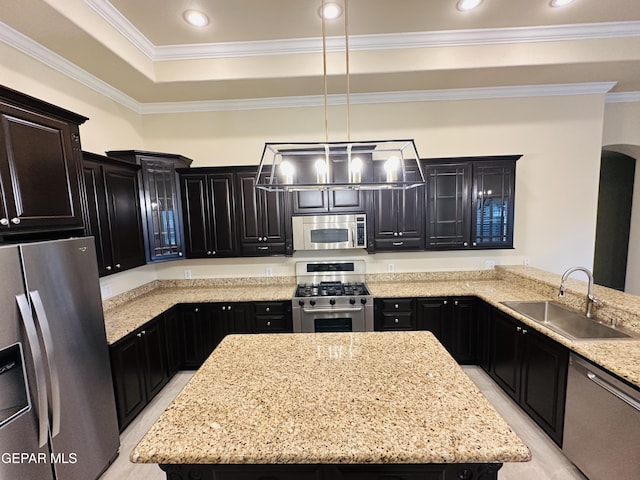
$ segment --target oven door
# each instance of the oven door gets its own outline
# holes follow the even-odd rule
[[[337,332],[364,332],[366,328],[365,319],[365,306],[353,306],[355,307],[335,308],[308,308],[304,307],[299,310],[299,320],[294,318],[294,331],[304,333]]]

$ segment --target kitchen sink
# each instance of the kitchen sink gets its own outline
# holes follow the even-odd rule
[[[633,339],[636,335],[621,328],[607,325],[595,319],[586,317],[583,313],[553,301],[509,301],[501,303],[532,320],[560,334],[573,340],[606,339]]]

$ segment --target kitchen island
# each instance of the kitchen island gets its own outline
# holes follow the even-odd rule
[[[158,463],[171,479],[203,478],[254,478],[373,479],[383,475],[398,478],[493,479],[504,462],[522,462],[530,460],[530,452],[457,364],[429,331],[397,332],[255,335],[231,335],[226,337],[132,452],[131,459],[136,463]]]

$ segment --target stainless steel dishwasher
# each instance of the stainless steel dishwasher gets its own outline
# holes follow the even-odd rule
[[[563,446],[564,453],[590,480],[635,480],[640,478],[640,392],[575,354],[571,354],[568,375]]]

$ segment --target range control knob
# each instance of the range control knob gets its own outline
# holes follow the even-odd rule
[[[317,303],[316,302],[315,300],[310,300],[310,302],[309,302],[311,306],[313,306]]]
[[[361,303],[362,305],[363,303],[363,305],[367,303],[367,299],[363,297],[363,298],[360,299]]]
[[[331,298],[329,301],[330,305],[335,305],[336,301],[334,298]]]
[[[305,303],[304,300],[299,300],[298,303],[300,306],[304,306]]]
[[[354,305],[356,302],[355,297],[354,299],[353,297],[349,299],[349,303],[352,305]]]

